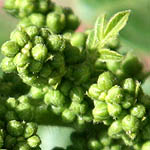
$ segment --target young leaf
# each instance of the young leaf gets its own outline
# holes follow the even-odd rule
[[[89,34],[87,39],[86,44],[87,49],[93,49],[95,44],[94,41],[94,31],[92,29]]]
[[[100,56],[100,60],[104,62],[110,61],[114,60],[112,61],[119,61],[124,57],[118,53],[114,51],[112,51],[108,49],[101,49],[99,50]]]
[[[128,20],[128,18],[130,14],[130,10],[125,10],[127,11],[123,11],[116,14],[111,18],[107,25],[104,33],[104,37],[102,41],[101,42],[101,47],[103,47],[107,42],[110,38],[116,36],[123,28],[126,24]]]
[[[102,40],[104,35],[104,31],[105,21],[105,17],[107,16],[103,15],[102,17],[98,17],[96,21],[94,30],[95,32],[95,36],[96,40],[94,41],[98,42]]]

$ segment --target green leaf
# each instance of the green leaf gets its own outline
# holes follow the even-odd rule
[[[126,10],[126,11],[119,12],[112,17],[109,21],[107,25],[104,33],[104,37],[102,41],[101,42],[101,47],[102,47],[106,44],[109,39],[118,35],[118,34],[123,28],[126,24],[128,20],[128,18],[130,14],[130,10]]]
[[[87,39],[86,44],[87,49],[89,49],[89,50],[94,48],[94,44],[95,46],[94,41],[94,31],[92,29],[89,34]]]
[[[114,51],[112,51],[108,49],[101,49],[99,50],[100,56],[100,60],[104,62],[110,61],[114,60],[112,61],[122,61],[120,60],[124,57],[122,55]]]
[[[141,83],[137,80],[136,79],[136,84],[135,93],[135,97],[139,97],[138,96],[140,89]]]
[[[104,35],[104,31],[105,21],[106,15],[101,16],[103,17],[98,17],[95,24],[94,30],[95,34],[94,33],[95,37],[95,42],[98,42],[102,40]]]

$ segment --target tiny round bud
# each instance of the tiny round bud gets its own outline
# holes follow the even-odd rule
[[[98,87],[98,85],[96,84],[92,84],[89,89],[88,94],[92,99],[96,99],[97,100],[100,95],[101,91]]]
[[[25,125],[24,136],[26,138],[28,138],[35,134],[37,132],[37,128],[38,128],[37,124],[32,122],[30,122]]]
[[[50,30],[54,33],[62,33],[60,32],[64,29],[65,25],[65,15],[63,13],[51,12],[53,13],[49,13],[47,16],[46,20],[46,24]]]
[[[127,115],[123,118],[122,123],[122,128],[127,132],[136,132],[138,130],[139,126],[139,121],[135,116],[129,115]]]
[[[52,69],[49,63],[46,63],[46,65],[45,63],[40,71],[40,76],[44,78],[48,78],[51,74],[52,73]]]
[[[80,103],[83,101],[84,97],[84,92],[82,88],[78,86],[77,86],[73,88],[72,88],[70,92],[70,96],[71,100],[75,102]]]
[[[13,137],[9,135],[7,135],[5,139],[5,144],[6,148],[10,149],[14,147],[16,144],[16,137]]]
[[[34,13],[30,15],[29,18],[32,24],[38,27],[43,27],[45,24],[46,23],[45,20],[46,19],[44,15],[39,13]]]
[[[44,61],[46,58],[48,50],[47,49],[45,45],[41,44],[37,44],[36,46],[32,48],[32,55],[35,60],[40,61]]]
[[[149,150],[150,148],[150,141],[146,141],[142,146],[142,149],[140,150]]]
[[[68,109],[65,109],[62,113],[62,119],[67,122],[73,122],[74,121],[76,116],[75,117],[75,113]]]
[[[44,44],[45,43],[43,38],[40,36],[35,36],[33,40],[34,45],[40,44]]]
[[[27,55],[20,53],[18,53],[14,58],[13,63],[14,61],[14,64],[18,67],[22,67],[30,63],[29,57]]]
[[[49,36],[48,37],[47,42],[48,48],[52,51],[60,51],[60,52],[64,51],[65,47],[66,47],[66,43],[64,38],[60,35],[51,35]]]
[[[69,92],[72,86],[72,83],[71,82],[66,80],[67,81],[62,82],[60,86],[60,91],[66,96],[70,95],[69,94]]]
[[[35,148],[41,144],[41,142],[40,138],[36,135],[33,136],[27,139],[27,141],[28,145],[32,148]]]
[[[19,51],[20,50],[18,44],[13,41],[9,41],[5,42],[2,46],[1,49],[2,54],[8,57],[14,57]]]
[[[18,118],[15,112],[13,111],[7,111],[5,115],[5,117],[6,121],[17,120],[18,120]]]
[[[125,94],[124,100],[120,103],[122,103],[122,107],[125,109],[127,109],[131,107],[134,103],[135,102],[135,98],[129,94]]]
[[[127,78],[126,80],[125,78],[123,85],[123,89],[130,94],[135,94],[135,85],[136,87],[135,82],[132,78]]]
[[[44,93],[42,89],[35,87],[31,87],[30,92],[31,97],[34,99],[42,99],[44,97]]]
[[[107,104],[103,102],[99,102],[98,106],[97,104],[96,106],[93,110],[92,112],[94,119],[95,122],[100,122],[109,118],[109,116],[107,108]]]
[[[113,122],[108,129],[108,135],[113,138],[116,139],[120,138],[121,136],[122,130],[123,132],[121,121],[119,120],[117,120]]]
[[[29,66],[29,70],[33,73],[37,73],[41,71],[40,70],[42,69],[42,63],[38,61],[32,60],[31,61]]]
[[[15,98],[11,98],[11,97],[7,99],[6,102],[6,106],[9,110],[13,110],[17,107],[18,103],[18,102]]]
[[[91,139],[89,139],[88,144],[88,148],[91,150],[99,150],[103,147],[102,146],[99,141],[93,138]]]
[[[116,83],[116,79],[114,75],[110,72],[106,72],[102,73],[99,77],[97,82],[98,84],[99,89],[103,91],[108,90]]]
[[[56,106],[62,106],[65,102],[65,98],[63,94],[59,91],[58,90],[54,90],[50,89],[46,95],[45,94],[44,101],[47,105],[52,104]]]
[[[138,118],[142,118],[145,114],[146,112],[145,107],[141,104],[137,104],[136,106],[132,107],[130,111],[132,113],[130,114]]]
[[[29,40],[29,36],[27,35],[28,34],[22,31],[16,30],[12,32],[10,36],[10,38],[11,40],[16,42],[16,43],[22,47],[26,44],[27,44],[28,40]]]
[[[14,120],[10,121],[9,121],[7,125],[7,130],[10,135],[13,136],[18,137],[16,136],[21,136],[23,134],[24,130],[23,124],[21,122]]]
[[[106,98],[106,102],[109,103],[117,103],[117,104],[121,103],[122,99],[123,101],[123,95],[124,97],[122,88],[116,85],[114,86],[109,90],[107,95]]]
[[[26,27],[25,30],[28,35],[30,38],[31,39],[32,39],[39,34],[39,29],[35,26],[28,26],[30,27]]]
[[[14,148],[14,150],[31,150],[30,146],[25,142],[19,142]]]
[[[16,67],[14,63],[13,62],[13,58],[6,57],[4,58],[3,58],[1,63],[1,67],[4,72],[9,73],[16,71]]]
[[[109,115],[115,118],[116,117],[121,113],[122,109],[120,105],[118,104],[114,104],[108,103],[107,106]]]

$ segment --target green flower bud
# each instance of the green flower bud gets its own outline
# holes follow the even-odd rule
[[[109,115],[115,118],[116,117],[121,113],[122,109],[120,105],[118,104],[114,104],[108,103],[107,106]]]
[[[82,88],[78,86],[77,86],[73,88],[72,88],[70,92],[70,97],[73,102],[81,103],[83,101],[84,97],[84,92]]]
[[[136,106],[132,107],[130,111],[132,116],[134,116],[138,118],[142,118],[145,114],[146,112],[145,107],[141,104],[137,104]]]
[[[18,121],[14,120],[12,120],[8,122],[7,126],[7,130],[10,135],[13,136],[18,137],[16,136],[21,136],[22,135],[24,131],[24,127],[22,123]]]
[[[19,22],[17,26],[18,27],[24,28],[32,25],[30,20],[29,17],[24,17],[26,18],[22,18]]]
[[[30,146],[26,143],[25,142],[21,142],[19,143],[15,146],[14,150],[31,150]]]
[[[131,107],[135,102],[135,98],[129,94],[125,94],[124,100],[122,102],[122,107],[125,109],[127,109]]]
[[[72,10],[68,9],[65,9],[66,19],[66,29],[75,30],[77,29],[80,24],[79,18],[75,15],[73,14]]]
[[[33,136],[27,139],[27,141],[28,145],[32,148],[35,148],[41,144],[41,142],[40,138],[36,135]]]
[[[11,98],[11,97],[7,99],[6,102],[6,106],[9,110],[13,110],[17,107],[18,103],[18,102],[15,98]]]
[[[9,73],[16,71],[16,67],[13,62],[13,58],[10,58],[6,57],[4,58],[3,58],[1,63],[1,67],[4,72]]]
[[[108,135],[113,138],[115,139],[119,139],[121,136],[122,130],[123,132],[121,121],[119,120],[117,120],[113,122],[108,129]]]
[[[44,44],[44,39],[40,36],[35,36],[33,40],[33,41],[35,45],[40,44]]]
[[[40,61],[44,61],[46,59],[48,50],[47,49],[45,45],[41,44],[37,44],[36,46],[32,48],[32,55],[35,60]]]
[[[102,146],[99,141],[93,138],[91,138],[90,140],[89,138],[88,145],[88,149],[91,150],[99,150],[103,147]]]
[[[114,75],[110,72],[106,72],[102,73],[99,77],[97,82],[98,84],[99,89],[103,91],[108,90],[114,85],[115,85],[116,81],[116,79]]]
[[[58,53],[57,53],[55,54],[54,55],[54,56],[51,62],[52,67],[60,69],[58,68],[60,68],[65,65],[65,61],[63,55],[62,55]]]
[[[48,36],[47,42],[48,48],[52,51],[57,51],[61,52],[64,51],[65,47],[66,47],[66,43],[64,38],[60,35],[54,35],[56,34]]]
[[[149,150],[150,148],[150,141],[146,141],[142,146],[142,149],[140,150]]]
[[[50,112],[52,110],[53,113],[57,115],[59,115],[64,111],[65,107],[61,106],[56,106],[52,105],[51,108],[49,105],[48,108]]]
[[[9,135],[7,135],[5,139],[5,147],[8,149],[12,149],[16,144],[16,137],[13,137]]]
[[[22,31],[16,30],[12,32],[10,36],[10,38],[11,40],[16,42],[19,46],[23,47],[24,45],[28,43],[29,39],[29,36],[27,35],[28,34]]]
[[[114,120],[110,117],[108,119],[103,121],[104,125],[109,126],[111,125]]]
[[[44,93],[42,89],[35,87],[31,87],[30,92],[31,97],[34,99],[42,99],[44,97]]]
[[[50,33],[48,28],[40,28],[40,36],[41,36],[45,39],[47,40],[48,36],[49,38]]]
[[[120,44],[119,38],[115,37],[116,38],[111,38],[108,42],[107,47],[112,50],[117,50],[119,48]]]
[[[135,82],[132,78],[127,78],[126,80],[125,78],[123,85],[123,89],[127,92],[131,94],[135,94],[135,85],[136,87]]]
[[[100,102],[93,110],[92,112],[94,119],[95,122],[100,122],[109,118],[109,116],[107,108],[107,104],[103,102]]]
[[[60,86],[60,91],[65,95],[63,96],[68,96],[69,94],[69,92],[72,86],[72,83],[71,82],[66,80],[67,81],[62,82]]]
[[[28,103],[21,103],[16,107],[16,111],[18,116],[21,120],[29,121],[33,119],[33,107]]]
[[[33,46],[33,45],[30,41],[24,46],[25,47],[21,49],[21,53],[29,57],[30,57],[31,53],[30,55],[31,51],[31,50]]]
[[[65,22],[66,18],[65,20],[65,15],[63,13],[51,12],[53,13],[49,13],[47,16],[46,20],[46,24],[50,30],[54,33],[61,33],[65,26],[66,20]]]
[[[71,41],[70,41],[72,45],[73,46],[78,47],[80,47],[78,48],[83,47],[84,49],[86,40],[86,35],[84,33],[78,32],[74,32],[76,33],[72,34],[71,39]]]
[[[122,88],[120,88],[120,87],[116,85],[114,86],[109,90],[107,95],[106,98],[106,102],[109,103],[117,103],[117,104],[121,103],[122,99],[123,101],[123,95],[124,97],[123,92]]]
[[[34,13],[30,15],[29,18],[32,24],[38,27],[42,27],[45,26],[45,22],[46,24],[45,19],[46,19],[44,15],[39,13]]]
[[[50,76],[52,72],[52,69],[49,63],[46,63],[46,65],[45,63],[40,71],[40,76],[44,78],[46,78]]]
[[[37,132],[37,128],[38,128],[37,124],[32,122],[30,122],[25,125],[24,136],[26,138],[28,138],[35,134]]]
[[[88,92],[88,94],[90,97],[91,98],[94,100],[96,99],[97,100],[100,95],[101,91],[100,89],[99,89],[97,84],[92,84],[89,89]]]
[[[87,103],[84,103],[80,104],[76,102],[72,102],[70,106],[70,110],[71,110],[76,114],[85,114],[87,110],[88,106],[87,107]]]
[[[75,117],[75,113],[68,109],[65,109],[62,113],[62,119],[67,122],[73,122],[74,121],[76,116]]]
[[[7,111],[5,115],[6,122],[7,120],[8,122],[12,120],[18,120],[18,118],[15,112],[13,111]]]
[[[24,95],[22,97],[21,95],[18,99],[18,102],[21,103],[25,103],[29,104],[30,102],[30,98],[29,100],[28,96]]]
[[[103,92],[99,95],[98,100],[103,101],[105,101],[106,95],[107,97],[107,92]]]
[[[49,6],[52,5],[49,3],[52,3],[48,0],[41,0],[39,1],[38,2],[38,10],[43,13],[45,13],[49,10]]]
[[[122,123],[122,127],[124,131],[129,132],[136,132],[138,130],[139,126],[139,121],[135,116],[129,115],[127,115],[123,118]]]
[[[51,88],[45,96],[44,99],[45,104],[49,105],[52,104],[56,106],[62,106],[65,102],[65,98],[61,92],[57,90],[53,90]]]
[[[37,73],[41,71],[40,70],[42,69],[42,63],[38,61],[32,60],[31,61],[29,66],[29,70],[33,73]]]
[[[1,50],[2,54],[8,57],[13,57],[19,52],[19,48],[18,44],[13,41],[8,41],[6,42],[2,45]]]
[[[39,35],[39,31],[38,27],[34,26],[28,26],[30,27],[26,27],[25,30],[28,35],[30,38],[31,39],[33,39],[35,36]]]
[[[128,53],[122,62],[121,66],[124,72],[129,75],[137,75],[142,69],[142,65],[139,61],[138,58],[131,53]]]
[[[13,63],[14,61],[14,64],[18,67],[22,67],[29,64],[30,62],[30,60],[28,56],[24,54],[20,53],[18,53],[14,58]]]

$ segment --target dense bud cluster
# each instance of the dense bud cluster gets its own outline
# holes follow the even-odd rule
[[[65,149],[57,147],[52,150],[146,150],[150,149],[150,136],[149,117],[150,97],[144,94],[141,85],[147,75],[143,71],[143,66],[136,56],[131,52],[123,55],[119,53],[120,41],[116,36],[126,23],[129,15],[130,11],[124,11],[117,14],[106,24],[105,17],[97,19],[94,29],[83,32],[75,32],[79,24],[79,19],[73,13],[72,9],[60,7],[48,0],[7,0],[5,4],[5,8],[9,13],[18,17],[19,21],[18,27],[11,33],[10,40],[4,43],[1,48],[1,52],[4,56],[1,63],[1,68],[5,73],[0,81],[3,88],[0,88],[1,99],[0,104],[0,148],[5,148],[12,150],[40,150],[41,141],[37,133],[37,124],[48,125],[62,125],[71,127],[75,129],[71,136],[72,145],[70,145]]]

